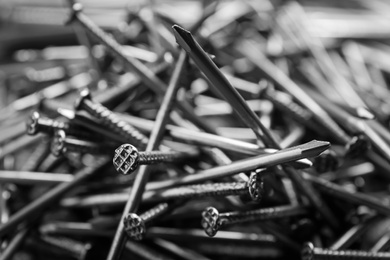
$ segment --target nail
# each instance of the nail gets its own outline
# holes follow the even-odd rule
[[[316,156],[325,150],[329,147],[329,143],[320,141],[311,141],[311,142],[293,147],[284,150],[280,150],[275,153],[267,155],[262,155],[236,161],[230,164],[216,167],[198,172],[194,174],[168,180],[157,182],[152,182],[147,185],[148,188],[158,189],[200,182],[230,176],[241,172],[252,171],[261,168],[266,168],[298,159]]]
[[[88,134],[84,132],[73,125],[66,122],[50,119],[52,118],[42,117],[38,111],[34,111],[26,122],[27,134],[32,135],[39,133],[43,133],[51,135],[58,130],[62,130],[69,135],[78,136],[84,136]]]
[[[246,211],[238,211],[223,213],[219,213],[217,209],[213,207],[209,207],[205,209],[202,214],[202,219],[201,224],[205,231],[207,235],[211,237],[215,235],[221,227],[228,225],[245,223],[246,222],[255,221],[276,220],[274,219],[287,218],[293,216],[303,215],[308,213],[307,208],[300,206],[296,205],[292,206],[288,205],[286,206],[279,206],[271,208],[263,208],[254,210]]]
[[[59,156],[65,153],[70,152],[86,153],[95,154],[109,154],[115,146],[103,143],[103,144],[95,142],[69,137],[68,138],[63,130],[57,130],[52,140],[51,145],[51,151],[54,156]]]
[[[254,201],[260,202],[263,192],[263,180],[255,174],[251,174],[251,176],[247,182],[216,183],[208,184],[200,184],[196,185],[182,186],[165,190],[160,190],[155,192],[151,192],[150,195],[146,191],[145,196],[145,202],[157,200],[166,200],[189,199],[194,199],[208,197],[214,197],[236,195],[245,195],[249,197]]]
[[[344,104],[338,102],[334,102],[341,107],[347,112],[353,116],[359,119],[364,120],[369,120],[368,122],[372,120],[376,119],[376,117],[371,111],[364,107],[354,107],[348,106]]]
[[[99,120],[96,119],[88,114],[80,112],[76,112],[62,108],[58,108],[57,111],[60,115],[66,118],[76,125],[82,127],[102,136],[105,137],[110,140],[118,142],[123,142],[123,138],[115,133],[114,133],[101,124]]]
[[[188,241],[194,243],[200,241],[206,241],[209,243],[217,242],[226,243],[239,243],[246,244],[253,243],[265,245],[275,243],[276,239],[273,235],[251,232],[225,231],[219,231],[215,237],[211,238],[204,235],[204,230],[200,229],[184,229],[161,227],[152,227],[147,230],[146,234],[146,238],[160,238],[168,240],[179,241]]]
[[[108,127],[113,131],[121,136],[126,140],[140,147],[145,147],[148,141],[147,137],[142,134],[126,122],[117,117],[114,113],[102,105],[98,103],[91,100],[89,90],[85,89],[80,93],[80,97],[77,101],[75,105],[76,110],[82,109],[86,111],[101,121],[101,123]]]
[[[142,200],[143,203],[159,203],[168,201],[172,201],[180,199],[196,199],[208,197],[221,197],[233,195],[242,195],[252,198],[250,199],[257,202],[261,201],[264,190],[263,185],[264,185],[263,180],[254,173],[250,177],[247,182],[237,182],[215,183],[181,186],[174,188],[152,191],[147,190],[143,195]],[[61,201],[61,205],[65,207],[74,207],[78,208],[87,207],[112,206],[123,205],[127,200],[126,193],[111,193],[109,194],[101,194],[82,197],[73,197],[67,198]],[[56,178],[56,175],[51,178],[55,181],[60,180],[60,177]],[[0,182],[4,173],[0,170]],[[64,174],[63,179],[69,178],[70,176]],[[45,175],[42,176],[40,180],[44,179]],[[40,177],[38,174],[37,179]]]
[[[135,240],[142,240],[145,234],[146,230],[146,226],[152,221],[162,216],[172,209],[172,203],[161,203],[145,212],[139,216],[134,213],[129,213],[123,220],[124,224],[124,228],[126,232],[129,237]]]
[[[305,244],[302,250],[302,254],[301,256],[303,260],[330,259],[328,260],[349,259],[365,259],[370,260],[383,259],[387,259],[390,257],[390,253],[386,252],[378,252],[376,253],[367,251],[349,250],[333,250],[314,247],[311,242]]]
[[[250,126],[258,138],[266,143],[271,144],[271,146],[276,147],[276,144],[272,142],[268,132],[265,132],[265,128],[260,122],[258,118],[253,111],[248,108],[244,100],[233,87],[226,78],[192,36],[190,32],[185,30],[177,25],[172,26],[178,44],[186,51],[200,69],[212,83],[212,85],[218,94],[223,96],[232,106],[246,125]]]
[[[129,174],[133,172],[137,169],[139,165],[154,164],[172,162],[176,162],[184,159],[193,157],[198,155],[197,151],[180,152],[174,151],[170,151],[164,152],[158,151],[138,152],[137,148],[129,144],[123,144],[115,150],[115,155],[113,159],[113,163],[116,170],[117,171],[122,174]]]

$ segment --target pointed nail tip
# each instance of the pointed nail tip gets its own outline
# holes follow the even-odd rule
[[[314,141],[309,142],[307,147],[305,148],[303,152],[305,153],[307,157],[315,157],[319,155],[323,152],[327,150],[331,145],[330,146],[330,142],[324,141],[312,140]]]
[[[191,33],[178,25],[174,25],[172,26],[174,37],[175,35],[176,41],[186,52],[190,52],[191,50],[189,43],[194,40],[193,39]]]
[[[372,120],[375,119],[375,115],[369,110],[363,107],[357,109],[357,113],[360,118],[368,120]]]
[[[176,24],[172,26],[172,29],[178,33],[182,35],[185,34],[191,34],[189,31]]]
[[[331,145],[331,143],[327,141],[314,140],[318,146],[323,146],[330,147]]]

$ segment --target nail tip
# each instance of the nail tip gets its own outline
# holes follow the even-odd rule
[[[359,117],[359,118],[367,120],[371,120],[375,119],[375,115],[369,110],[363,107],[359,107],[358,109],[357,107],[357,114]]]
[[[313,157],[317,156],[328,149],[331,146],[330,142],[325,141],[313,140],[309,142],[303,147],[302,148],[302,152],[308,154],[307,157]]]
[[[191,42],[193,42],[193,40],[191,32],[188,31],[176,24],[172,26],[174,37],[175,35],[176,41],[186,52],[191,52],[191,48],[189,44]]]

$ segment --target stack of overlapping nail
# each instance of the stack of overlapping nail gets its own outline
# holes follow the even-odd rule
[[[167,1],[148,1],[128,4],[123,1],[87,3],[87,8],[74,1],[44,6],[39,2],[1,3],[2,35],[14,34],[3,41],[1,70],[0,119],[0,259],[255,259],[390,259],[390,209],[388,180],[390,175],[389,88],[390,56],[388,2],[368,1],[290,3],[261,1]],[[32,29],[27,34],[8,28]]]

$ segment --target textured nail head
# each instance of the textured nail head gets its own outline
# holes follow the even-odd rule
[[[137,215],[138,214],[130,213],[125,217],[123,221],[124,225],[124,228],[126,232],[129,237],[135,240],[142,240],[146,231],[145,223],[142,218]]]
[[[131,173],[137,169],[139,164],[139,154],[137,148],[130,144],[123,144],[115,150],[115,155],[113,159],[113,164],[116,170],[117,171],[122,174],[126,175]]]
[[[304,260],[311,260],[313,259],[314,251],[314,245],[310,242],[306,242],[308,243],[305,243],[302,249],[301,254],[301,259]]]
[[[27,134],[31,135],[35,135],[38,131],[38,121],[40,117],[40,114],[36,111],[34,111],[29,118],[26,123],[26,128]]]
[[[52,140],[50,148],[51,148],[51,152],[54,156],[58,156],[57,157],[66,152],[65,141],[66,135],[64,131],[63,130],[59,130],[57,131],[56,131],[54,136]]]
[[[261,201],[264,189],[264,184],[263,179],[259,177],[256,173],[252,173],[248,182],[248,186],[249,194],[252,200],[257,202]]]
[[[205,231],[206,234],[211,237],[215,236],[219,229],[219,212],[216,208],[212,207],[207,207],[202,213],[202,218],[201,225]]]

